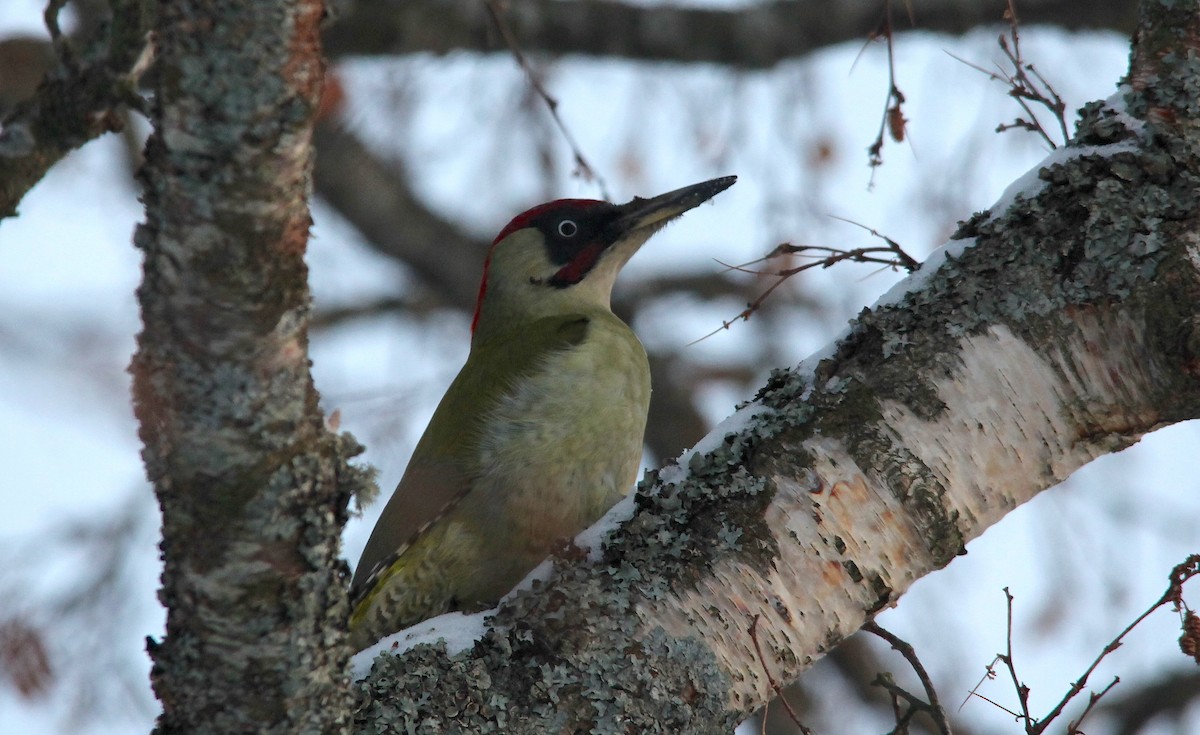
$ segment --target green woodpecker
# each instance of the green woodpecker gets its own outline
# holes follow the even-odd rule
[[[636,335],[610,310],[610,295],[617,273],[646,240],[668,222],[734,184],[735,177],[724,177],[621,205],[592,200],[563,199],[538,206],[514,218],[497,236],[485,261],[467,361],[441,401],[363,551],[352,581],[351,643],[359,650],[396,631],[450,610],[477,610],[492,606],[556,547],[596,521],[632,487],[639,466],[650,395],[648,359]]]

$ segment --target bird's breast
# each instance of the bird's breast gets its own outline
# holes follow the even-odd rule
[[[591,319],[585,339],[576,345],[549,353],[532,371],[504,391],[493,407],[478,445],[476,490],[482,495],[481,512],[491,515],[490,522],[508,522],[526,534],[532,547],[542,547],[558,539],[571,537],[592,523],[632,487],[640,462],[650,394],[649,371],[644,348],[628,328],[614,317],[610,320]]]

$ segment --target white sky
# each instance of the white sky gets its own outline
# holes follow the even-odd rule
[[[871,191],[865,151],[875,134],[887,82],[882,53],[845,45],[766,72],[734,76],[716,68],[568,60],[555,65],[547,78],[567,124],[621,201],[727,173],[739,174],[739,184],[655,239],[627,268],[628,281],[667,271],[712,272],[721,261],[750,261],[783,240],[816,244],[862,244],[866,234],[826,215],[839,215],[878,229],[922,256],[942,242],[954,221],[986,207],[1045,154],[1033,137],[1010,133],[1000,142],[990,131],[1017,113],[1001,89],[945,52],[986,64],[998,57],[992,29],[961,39],[913,33],[898,40],[898,81],[907,97],[910,143],[888,145]],[[153,504],[143,478],[125,372],[139,325],[134,295],[140,258],[128,241],[141,214],[118,140],[111,137],[90,144],[58,165],[20,205],[21,217],[0,222],[0,461],[4,469],[0,545],[36,546],[62,518],[84,519],[114,512],[134,492]],[[1019,510],[969,546],[969,554],[919,584],[879,622],[912,642],[936,676],[944,700],[956,706],[1004,643],[1004,585],[1017,597],[1015,641],[1036,710],[1046,711],[1114,633],[1163,591],[1167,570],[1197,546],[1198,488],[1195,453],[1200,431],[1194,423],[1162,431],[1120,455],[1100,460]],[[504,136],[516,73],[503,57],[479,65],[467,54],[391,65],[362,61],[342,65],[356,128],[404,159],[421,192],[435,206],[485,236],[525,206],[550,196],[597,196],[594,188],[572,179],[556,133],[544,126],[563,165],[557,188],[543,191],[528,143]],[[341,409],[344,425],[368,443],[385,491],[394,484],[428,415],[466,353],[467,318],[449,315],[411,324],[394,318],[339,328],[313,344],[316,377],[328,410]],[[325,207],[318,205],[310,261],[318,306],[405,289],[404,269],[370,251]],[[1069,101],[1069,108],[1110,95],[1128,60],[1127,40],[1111,35],[1069,35],[1028,29],[1024,49]],[[833,304],[824,322],[787,324],[776,337],[792,364],[837,335],[848,318],[887,290],[897,277],[860,266],[811,273],[796,284]],[[708,361],[754,347],[755,331],[735,328],[692,347],[684,346],[738,311],[669,302],[648,310],[635,326],[646,342],[691,349]],[[1177,620],[1165,610],[1140,629],[1092,680],[1101,687],[1117,672],[1125,682],[1147,682],[1160,671],[1188,664],[1175,647]],[[31,707],[0,686],[0,732],[146,732],[153,712],[64,727],[60,693]],[[157,551],[147,534],[137,572],[139,613],[114,647],[145,663],[141,636],[161,634],[162,613],[154,599]],[[9,0],[0,7],[0,35],[40,31],[41,3]],[[28,557],[21,564],[40,590],[52,590],[72,575],[67,561]],[[1009,716],[976,699],[961,714],[983,731],[1013,731]],[[818,139],[833,142],[834,161],[814,173],[800,160]],[[705,401],[715,421],[728,414],[742,395],[715,389]],[[371,515],[347,528],[347,555],[355,560],[374,519]],[[69,661],[71,630],[50,637],[56,654]],[[879,723],[849,720],[842,733],[875,732]],[[1011,689],[991,682],[984,693],[1011,705]],[[400,88],[409,118],[395,120]]]

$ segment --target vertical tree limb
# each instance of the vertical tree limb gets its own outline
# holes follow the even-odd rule
[[[310,301],[304,256],[308,238],[312,119],[324,77],[318,30],[325,11],[321,0],[274,0],[254,3],[190,0],[160,4],[157,33],[161,51],[151,137],[144,172],[146,216],[134,239],[144,253],[144,277],[138,293],[144,323],[132,369],[144,459],[162,509],[164,570],[160,597],[168,609],[166,639],[152,646],[154,688],[164,707],[158,733],[345,732],[347,721],[344,564],[339,560],[339,537],[346,518],[349,474],[342,462],[357,446],[325,429],[309,369],[307,327]]]

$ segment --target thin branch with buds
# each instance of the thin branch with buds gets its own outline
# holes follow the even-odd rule
[[[996,663],[1001,660],[1001,655],[997,654],[993,661],[985,667],[985,673],[973,688],[969,691],[967,696],[959,706],[958,711],[962,709],[972,697],[981,699],[1002,711],[1012,716],[1015,720],[1020,720],[1021,715],[982,694],[978,691],[985,681],[994,680],[998,677],[995,670]]]
[[[920,262],[907,253],[899,243],[871,228],[851,222],[867,231],[873,236],[885,241],[885,246],[863,247],[846,250],[825,246],[796,245],[789,243],[780,243],[770,252],[759,259],[738,265],[718,261],[725,269],[761,276],[775,277],[775,281],[733,318],[722,322],[722,326],[692,342],[702,341],[722,330],[726,330],[739,321],[746,321],[759,310],[772,293],[787,280],[801,272],[815,268],[828,268],[841,262],[872,263],[894,269],[902,269],[910,273],[920,267]],[[792,255],[815,259],[797,266],[774,271],[757,271],[750,267],[774,259]]]
[[[1096,705],[1114,686],[1120,682],[1120,678],[1115,676],[1113,679],[1104,689],[1098,692],[1090,692],[1088,703],[1079,717],[1068,724],[1067,731],[1068,735],[1086,735],[1078,727]]]
[[[1060,146],[1045,128],[1031,105],[1039,105],[1047,109],[1055,117],[1064,144],[1070,137],[1065,113],[1066,104],[1050,83],[1040,73],[1033,64],[1024,60],[1020,48],[1019,21],[1016,13],[1014,0],[1010,0],[1004,15],[1010,26],[1008,37],[1001,35],[998,40],[999,45],[1012,68],[1011,73],[998,66],[995,72],[950,54],[953,58],[1007,86],[1009,95],[1020,105],[1026,116],[1017,118],[1011,123],[1000,124],[996,129],[996,133],[1012,129],[1023,129],[1038,134],[1052,150]]]
[[[1028,703],[1030,689],[1019,680],[1014,662],[1012,638],[1013,622],[1013,597],[1008,587],[1004,587],[1007,605],[1007,621],[1006,654],[1000,656],[1000,660],[1005,664],[1018,696],[1020,707],[1020,718],[1024,723],[1027,733],[1033,731],[1037,721],[1031,716]]]
[[[891,18],[892,8],[890,0],[885,2],[885,13],[879,29],[868,39],[868,43],[882,37],[886,43],[888,66],[888,91],[878,134],[872,144],[868,147],[869,165],[872,169],[872,184],[875,169],[883,163],[882,152],[885,132],[896,142],[903,142],[906,136],[906,119],[903,114],[902,107],[906,100],[896,83],[895,58],[893,43],[894,32]],[[911,21],[911,7],[909,9]]]
[[[1172,604],[1174,610],[1181,613],[1185,621],[1185,636],[1188,607],[1183,600],[1182,586],[1193,577],[1200,575],[1200,554],[1193,554],[1173,568],[1169,576],[1169,586],[1162,596],[1152,604],[1108,643],[1052,710],[1039,720],[1031,716],[1028,705],[1029,688],[1020,682],[1013,659],[1012,650],[1012,606],[1013,598],[1007,587],[1004,591],[1008,602],[1008,653],[999,655],[987,669],[986,674],[966,698],[979,697],[1013,715],[1023,722],[1027,735],[1042,735],[1051,723],[1058,718],[1066,707],[1086,686],[1089,678],[1104,659],[1123,644],[1124,638],[1154,612],[1167,604]],[[1002,707],[976,691],[985,679],[995,679],[994,663],[1002,660],[1008,669],[1021,705],[1020,713]],[[1096,705],[1119,681],[1119,677],[1115,677],[1102,691],[1090,693],[1088,703],[1079,718],[1069,723],[1067,730],[1068,735],[1083,735],[1078,726]]]

